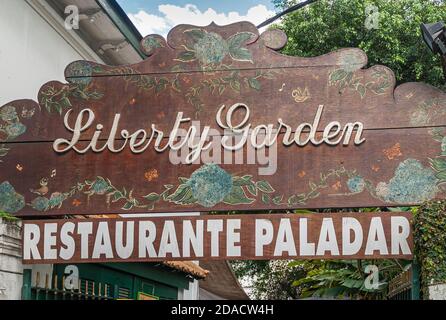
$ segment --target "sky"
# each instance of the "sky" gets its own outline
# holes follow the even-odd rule
[[[205,26],[213,22],[222,25],[228,24],[239,21],[249,21],[257,25],[275,14],[275,9],[271,0],[118,0],[118,2],[143,36],[150,34],[158,34],[166,36],[170,29],[179,24],[191,24],[199,26]]]

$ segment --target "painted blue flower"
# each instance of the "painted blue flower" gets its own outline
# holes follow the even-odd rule
[[[50,208],[60,207],[63,203],[64,200],[65,202],[66,197],[61,193],[59,192],[55,192],[57,193],[53,193],[50,198],[49,203]]]
[[[233,183],[231,175],[217,165],[213,164],[205,165],[193,173],[187,183],[191,189],[194,197],[201,206],[208,207],[212,207],[223,201],[227,195],[231,193],[233,187]]]
[[[228,44],[220,35],[215,33],[210,32],[208,33],[204,33],[203,37],[199,41],[195,43],[194,48],[197,59],[204,65],[218,64],[222,62],[225,57],[229,52],[229,48]]]
[[[9,182],[5,181],[0,186],[0,211],[6,212],[11,214],[16,213],[21,210],[25,207],[25,201],[24,197],[16,192],[14,188]]]
[[[94,182],[92,186],[91,185],[91,190],[96,194],[101,195],[105,194],[109,190],[110,186],[109,182],[104,179],[105,178],[99,177],[94,181]]]
[[[9,106],[4,106],[4,107],[0,109],[0,117],[2,120],[7,122],[15,120],[18,118],[18,115],[16,111],[16,108],[13,106],[7,105]]]
[[[359,176],[355,176],[351,178],[347,181],[347,183],[348,189],[353,193],[360,193],[364,191],[366,185],[365,182],[363,178]]]
[[[92,79],[93,71],[93,69],[89,62],[83,61],[77,61],[72,63],[68,66],[66,70],[67,80],[72,83],[83,85],[87,85],[91,83]]]
[[[25,133],[27,129],[27,127],[21,123],[20,122],[16,122],[16,123],[9,124],[9,125],[5,127],[5,131],[9,137],[10,138],[15,138]]]
[[[400,164],[397,169],[394,176],[387,185],[388,193],[385,199],[388,202],[404,204],[417,204],[434,198],[439,191],[437,186],[438,180],[436,177],[434,172],[429,168],[423,166],[420,161],[413,159],[408,159]]]
[[[44,197],[36,197],[31,203],[32,208],[36,210],[41,212],[46,211],[49,209],[49,199],[48,199]]]

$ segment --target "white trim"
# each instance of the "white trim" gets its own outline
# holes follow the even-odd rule
[[[66,29],[64,20],[60,17],[57,13],[46,1],[42,0],[25,0],[27,4],[35,10],[57,33],[80,55],[83,59],[100,63],[104,63],[103,61],[79,35],[77,35],[75,31]]]

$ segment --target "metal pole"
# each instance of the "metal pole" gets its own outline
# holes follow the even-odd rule
[[[441,56],[441,58],[443,69],[443,74],[446,82],[446,55],[442,55],[444,56]]]
[[[258,25],[257,28],[259,28],[259,29],[268,25],[272,23],[277,20],[283,16],[300,9],[304,7],[317,1],[319,0],[308,0],[297,4],[296,4],[271,18]]]
[[[420,300],[421,293],[420,276],[421,278],[420,266],[417,260],[415,258],[412,263],[412,281],[411,300]]]

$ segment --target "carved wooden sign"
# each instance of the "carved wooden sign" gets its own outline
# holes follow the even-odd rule
[[[366,69],[367,57],[360,49],[343,49],[320,57],[304,58],[286,56],[275,51],[285,46],[286,38],[280,31],[267,31],[261,35],[252,24],[244,22],[222,27],[213,24],[207,27],[181,25],[171,31],[166,40],[156,35],[146,37],[140,44],[149,57],[139,64],[120,67],[107,66],[85,61],[74,62],[66,68],[67,83],[49,82],[40,89],[37,102],[27,100],[15,101],[0,107],[0,210],[19,216],[48,216],[80,214],[253,210],[414,205],[430,199],[445,197],[443,186],[446,178],[446,93],[424,84],[408,83],[395,87],[394,73],[382,65]]]
[[[175,217],[128,219],[113,219],[25,221],[23,229],[23,260],[25,264],[58,263],[133,262],[173,260],[223,260],[316,259],[387,259],[391,258],[412,259],[413,243],[410,213],[334,213],[336,214],[282,215],[255,215]]]

